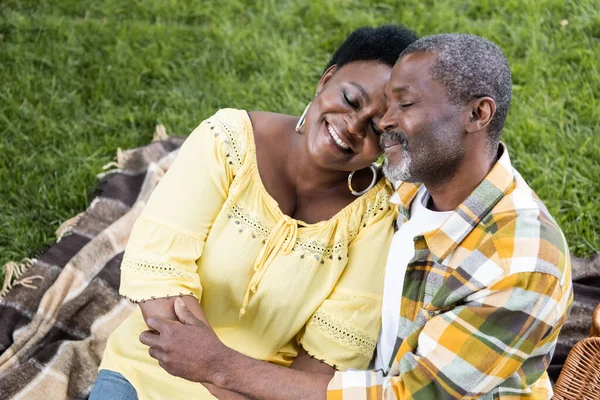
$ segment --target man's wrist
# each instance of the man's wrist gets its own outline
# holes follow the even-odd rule
[[[240,353],[224,345],[223,344],[224,350],[220,354],[219,359],[214,361],[212,371],[210,375],[210,379],[212,384],[224,389],[233,390],[232,386],[239,379],[238,372],[242,372],[244,368],[241,364],[243,363],[245,357]]]

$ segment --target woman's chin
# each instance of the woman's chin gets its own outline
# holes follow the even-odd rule
[[[319,143],[315,143],[315,146],[312,146],[311,152],[313,160],[320,166],[329,169],[336,169],[334,170],[346,169],[343,167],[347,166],[352,158],[352,154],[346,153],[335,144],[328,143],[327,141],[319,141]]]

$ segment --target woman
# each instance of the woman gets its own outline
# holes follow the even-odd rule
[[[175,320],[173,296],[182,296],[189,309],[207,321],[224,344],[252,357],[296,368],[333,374],[334,369],[367,368],[379,334],[384,267],[392,232],[394,212],[386,203],[393,189],[372,165],[382,154],[376,120],[386,111],[383,91],[392,67],[402,50],[416,39],[413,33],[396,25],[377,28],[361,28],[350,35],[334,55],[319,82],[316,95],[301,117],[229,109],[221,110],[200,125],[185,142],[175,162],[156,189],[132,231],[121,268],[121,294],[141,305],[110,337],[91,399],[114,398],[120,389],[144,399],[165,398],[213,398],[203,386],[168,375],[148,353],[148,348],[138,341],[139,333],[148,329],[144,320],[154,314]]]

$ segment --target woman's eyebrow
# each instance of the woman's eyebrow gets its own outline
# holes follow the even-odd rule
[[[370,98],[368,94],[364,88],[359,84],[355,82],[348,82],[352,85],[358,89],[361,93],[365,99],[368,104],[370,102]]]

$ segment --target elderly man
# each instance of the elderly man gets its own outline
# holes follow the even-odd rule
[[[384,172],[389,179],[399,183],[394,199],[400,211],[387,265],[383,305],[383,326],[372,371],[342,371],[333,375],[291,370],[246,357],[224,346],[206,325],[194,317],[179,300],[175,307],[181,323],[149,318],[148,323],[156,332],[144,332],[141,338],[163,367],[174,375],[206,384],[217,396],[269,399],[378,399],[500,398],[504,399],[551,398],[552,390],[546,370],[572,298],[568,247],[560,228],[517,171],[512,168],[507,148],[499,141],[511,100],[511,75],[507,60],[496,45],[480,37],[462,34],[446,34],[422,38],[403,51],[386,88],[388,111],[380,121],[381,143],[387,157]]]

